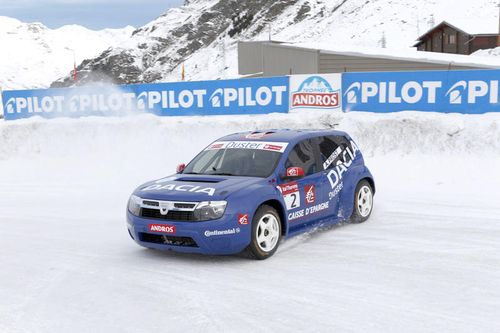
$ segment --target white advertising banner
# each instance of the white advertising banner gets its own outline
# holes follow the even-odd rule
[[[322,74],[300,75],[294,75],[290,76],[290,111],[304,109],[312,110],[331,109],[341,111],[342,109],[342,76],[339,72],[334,74]]]

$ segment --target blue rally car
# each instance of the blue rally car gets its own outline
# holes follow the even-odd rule
[[[215,255],[243,253],[257,259],[265,259],[273,255],[282,239],[306,231],[314,226],[333,224],[345,221],[358,223],[367,220],[372,212],[375,189],[373,177],[365,164],[359,148],[346,133],[332,130],[271,130],[232,134],[210,144],[187,165],[180,165],[175,175],[147,183],[137,188],[129,199],[127,213],[128,230],[132,238],[140,245],[148,248]]]

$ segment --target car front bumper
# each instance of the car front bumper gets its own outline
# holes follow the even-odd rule
[[[198,253],[210,255],[226,255],[238,253],[242,251],[249,245],[251,238],[251,224],[242,225],[238,224],[238,215],[226,214],[221,218],[216,220],[200,222],[175,221],[138,217],[133,215],[127,211],[127,227],[130,234],[134,241],[143,247],[161,250],[170,250],[178,252],[193,253]]]

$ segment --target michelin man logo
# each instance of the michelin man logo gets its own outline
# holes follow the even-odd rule
[[[462,96],[467,88],[467,82],[463,80],[458,82],[451,87],[446,94],[447,97],[449,97],[450,104],[461,104],[462,102]]]

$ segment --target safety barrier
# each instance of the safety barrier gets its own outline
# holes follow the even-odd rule
[[[117,116],[145,112],[163,116],[222,115],[282,113],[324,109],[348,112],[354,111],[381,112],[414,111],[473,114],[500,112],[499,93],[500,70],[470,70],[464,71],[379,72],[296,75],[279,77],[246,79],[109,86],[88,86],[72,88],[6,91],[2,93],[4,117],[6,121],[37,116],[48,118],[60,117],[103,116]]]

